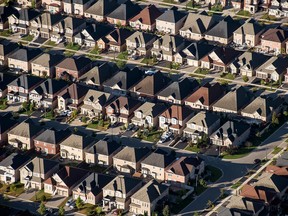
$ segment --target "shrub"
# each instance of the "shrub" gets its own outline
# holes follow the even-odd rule
[[[242,78],[244,82],[248,82],[249,80],[248,76],[244,75],[243,77],[242,75]]]

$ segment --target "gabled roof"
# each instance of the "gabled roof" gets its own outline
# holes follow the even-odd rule
[[[250,214],[245,214],[248,215],[253,215],[257,213],[262,210],[265,206],[264,202],[263,202],[256,200],[250,199],[243,197],[237,196],[233,195],[235,196],[232,196],[227,206],[225,207],[232,209],[239,209],[244,210],[250,212]],[[222,214],[220,215],[222,216]]]
[[[264,30],[264,27],[262,26],[256,21],[252,19],[247,20],[241,27],[240,27],[233,32],[236,34],[242,34],[255,35]]]
[[[211,45],[197,42],[191,42],[187,47],[182,50],[182,52],[185,56],[187,59],[191,59],[200,60],[201,59],[212,51],[215,47]]]
[[[276,175],[272,173],[270,173],[264,172],[258,179],[258,181],[253,184],[259,187],[266,187],[274,190],[275,192],[280,193],[282,192],[288,187],[287,182],[287,177]]]
[[[120,148],[121,148],[121,145],[115,141],[113,140],[100,140],[96,143],[90,148],[86,151],[88,153],[104,155],[109,156],[114,153],[114,152]]]
[[[91,64],[91,60],[88,58],[80,56],[81,57],[75,58],[72,57],[66,58],[55,66],[56,67],[69,70],[78,71],[79,71],[88,65]]]
[[[182,37],[178,36],[171,35],[167,34],[166,34],[160,38],[159,38],[152,44],[158,44],[156,45],[162,46],[166,48],[168,48],[172,50],[176,50],[178,47],[183,46],[185,41],[184,40]],[[161,51],[164,53],[172,54],[172,53],[163,49]]]
[[[67,146],[75,148],[82,150],[83,150],[87,147],[95,143],[95,139],[92,137],[84,135],[84,134],[77,133],[75,134],[70,134],[64,141],[59,144],[62,146]]]
[[[85,23],[86,23],[85,19],[84,19],[73,17],[68,16],[68,17],[65,18],[64,21],[65,28],[68,28],[72,30],[73,31],[80,26]]]
[[[273,165],[268,165],[265,170],[267,172],[272,173],[276,175],[282,176],[286,176],[287,178],[288,174],[288,167],[280,167]]]
[[[17,76],[8,74],[6,73],[0,73],[0,90],[2,90],[2,91],[6,89],[7,89],[7,85],[11,83],[11,82],[17,78]]]
[[[124,108],[128,110],[129,111],[134,108],[139,107],[141,104],[141,102],[137,100],[130,97],[129,98],[127,97],[121,96],[111,102],[107,107],[110,107],[115,110],[121,110],[119,109]]]
[[[39,57],[35,58],[32,62],[32,64],[35,64],[40,65],[44,67],[49,67],[49,68],[56,65],[57,64],[64,59],[64,56],[62,55],[46,53],[42,53]]]
[[[88,91],[90,89],[85,86],[79,84],[73,83],[69,86],[69,87],[61,92],[58,96],[65,98],[69,98],[77,100],[83,97]]]
[[[87,13],[100,16],[105,16],[115,10],[119,5],[116,0],[98,0],[97,2],[88,8],[85,12],[86,13]]]
[[[21,8],[23,9],[19,10],[19,20],[25,21],[29,21],[29,22],[34,19],[40,15],[41,15],[41,13],[33,9],[25,8]]]
[[[223,64],[227,66],[228,65],[234,61],[238,56],[242,54],[240,51],[232,49],[233,48],[223,47],[217,47],[210,53],[200,60],[204,61]],[[215,53],[216,57],[217,55],[216,60],[212,58]]]
[[[141,11],[141,7],[137,4],[132,3],[130,0],[128,0],[124,3],[123,3],[118,7],[111,12],[107,17],[115,19],[124,20],[128,20],[135,16],[136,15]]]
[[[276,73],[280,75],[285,72],[287,71],[288,65],[288,59],[284,57],[278,57],[274,56],[270,58],[257,69],[257,71],[262,72],[269,74],[276,72]]]
[[[29,89],[37,84],[38,84],[44,81],[45,80],[41,78],[36,76],[29,76],[26,74],[22,74],[22,75],[13,80],[12,82],[7,85],[10,86],[23,87],[25,89]]]
[[[261,39],[264,40],[275,42],[279,42],[280,43],[285,42],[288,38],[288,31],[282,29],[276,28],[274,29],[269,29],[261,35]]]
[[[94,23],[88,26],[75,36],[77,38],[85,38],[86,40],[90,40],[89,36],[90,37],[91,37],[93,41],[96,41],[110,33],[113,29],[111,26],[100,23]]]
[[[58,162],[54,160],[51,160],[44,158],[35,157],[32,161],[28,162],[25,166],[25,168],[27,168],[32,172],[34,173],[45,174],[50,171],[50,170],[55,168],[55,166],[58,166]]]
[[[166,152],[162,151],[158,149],[154,152],[153,152],[140,163],[142,164],[149,165],[160,168],[165,168],[171,164],[175,159],[175,158],[171,153],[169,154]]]
[[[33,90],[34,91],[38,93],[40,95],[46,94],[50,94],[53,95],[61,90],[62,90],[67,87],[68,87],[68,83],[66,81],[62,80],[57,80],[49,78],[48,78]]]
[[[212,105],[214,103],[220,98],[223,96],[224,92],[223,88],[222,87],[219,83],[206,83],[189,96],[185,101],[193,103],[195,103],[198,101],[200,101],[203,105],[208,106]]]
[[[158,116],[167,109],[167,106],[165,104],[156,102],[158,103],[145,102],[144,104],[140,106],[137,110],[134,111],[135,113],[139,111],[145,116],[151,116],[153,118]]]
[[[71,133],[70,131],[66,129],[67,130],[57,130],[53,128],[49,129],[47,129],[42,133],[35,138],[34,140],[51,144],[58,144],[69,136]]]
[[[1,23],[5,23],[8,19],[8,17],[12,15],[12,14],[16,16],[14,17],[19,17],[19,13],[17,9],[16,9],[12,6],[8,5],[10,6],[0,6],[0,21]]]
[[[27,138],[31,138],[36,135],[40,132],[41,132],[42,128],[34,124],[32,120],[31,119],[27,119],[15,127],[11,130],[10,129],[9,134],[17,135],[18,136]]]
[[[149,4],[151,5],[146,6],[141,12],[130,20],[130,22],[134,22],[138,20],[143,24],[147,25],[151,25],[155,23],[156,22],[156,18],[158,18],[162,13],[155,5]]]
[[[127,176],[119,175],[116,177],[109,183],[103,188],[103,190],[107,190],[118,191],[122,192],[122,194],[127,194],[131,191],[136,187],[142,183],[142,180],[132,178]]]
[[[118,153],[114,156],[114,158],[136,163],[143,159],[145,157],[150,153],[150,151],[149,149],[145,147],[141,148],[137,148],[131,147],[126,146]]]
[[[160,16],[155,20],[158,20],[172,23],[176,23],[175,24],[179,21],[185,17],[186,17],[186,14],[182,13],[184,12],[177,11],[179,10],[175,7],[171,7],[173,8],[167,10]]]
[[[12,114],[10,113],[6,113],[2,115],[0,115],[0,134],[2,134],[11,128],[17,125],[19,123],[11,117],[13,116],[9,114]]]
[[[173,162],[167,169],[167,172],[171,172],[176,175],[185,176],[189,175],[193,170],[194,169],[200,165],[203,160],[202,159],[198,157],[194,157],[190,156],[191,157],[182,157]]]
[[[92,103],[96,103],[96,102],[100,104],[101,106],[105,106],[105,104],[111,100],[113,96],[111,94],[99,91],[93,89],[89,89],[87,93],[84,98],[84,101],[91,101]]]
[[[9,58],[18,60],[26,62],[28,62],[36,57],[41,54],[42,54],[42,53],[41,49],[22,48],[20,49],[19,49],[10,55]]]
[[[250,198],[256,200],[262,201],[270,203],[276,195],[276,192],[270,189],[261,187],[260,188],[256,186],[254,187],[248,184],[247,184],[243,186],[241,190],[240,196],[247,197],[245,198]]]
[[[41,15],[34,19],[37,23],[41,25],[41,27],[42,29],[44,25],[48,26],[45,28],[49,28],[49,26],[53,26],[65,18],[65,17],[60,14],[52,14],[48,12],[44,12],[46,13],[42,13]]]
[[[126,43],[126,39],[131,36],[134,32],[124,28],[117,28],[109,34],[105,36],[104,40],[107,40],[107,43],[111,45],[116,45],[121,46],[125,44]],[[112,37],[112,41],[111,39]]]
[[[160,115],[168,119],[176,118],[178,121],[182,121],[184,120],[192,114],[192,110],[186,106],[173,105],[170,107]]]
[[[215,122],[220,120],[220,117],[216,114],[208,112],[202,111],[201,111],[191,118],[186,124],[193,124],[204,127],[204,128],[208,128],[214,124]]]
[[[183,100],[184,99],[199,87],[199,85],[198,80],[185,77],[185,78],[182,79],[178,81],[174,82],[167,87],[159,93],[158,92],[158,96],[164,97],[168,97],[167,98],[171,96],[175,99],[179,100]]]
[[[19,45],[16,43],[9,41],[5,39],[1,39],[3,40],[0,40],[0,55],[2,56],[6,56],[11,53],[17,49],[18,49]]]
[[[13,153],[7,157],[0,162],[0,166],[3,167],[10,168],[10,167],[14,170],[18,169],[26,164],[31,158],[29,156],[20,154],[18,153]]]
[[[140,44],[146,44],[152,40],[155,40],[157,37],[153,34],[148,33],[139,31],[135,31],[132,35],[127,38],[126,41],[136,41]]]

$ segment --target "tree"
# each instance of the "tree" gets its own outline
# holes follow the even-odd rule
[[[33,111],[35,105],[33,101],[29,104],[29,110],[32,111]]]
[[[46,200],[46,196],[44,195],[43,194],[40,198],[41,202],[45,202]]]
[[[99,205],[97,208],[96,206],[95,212],[96,210],[96,215],[101,215],[102,211],[102,209]]]
[[[165,205],[165,207],[164,207],[162,212],[163,216],[170,216],[170,210],[169,205]]]
[[[34,8],[36,7],[36,3],[35,0],[32,0],[31,3],[31,7]]]
[[[29,103],[26,101],[25,100],[22,104],[22,108],[27,112],[28,111]]]
[[[46,211],[46,209],[45,205],[42,201],[41,203],[38,210],[37,210],[40,215],[44,215]]]
[[[210,200],[208,200],[207,205],[208,209],[209,208],[213,207],[213,202]]]
[[[245,76],[242,76],[242,78],[244,82],[248,82],[249,80],[249,79],[247,75],[243,75]]]
[[[195,0],[192,0],[191,3],[192,8],[196,7],[195,6]]]
[[[76,207],[78,210],[82,208],[84,203],[83,204],[83,200],[79,197],[78,197],[75,202],[76,206]]]
[[[279,124],[279,120],[277,116],[276,112],[273,112],[272,117],[272,124],[278,125]]]
[[[65,210],[63,206],[60,206],[58,211],[58,215],[60,216],[64,216],[65,214]]]
[[[115,62],[117,63],[116,64],[119,69],[124,69],[126,66],[126,61],[119,60]]]
[[[203,187],[207,187],[207,184],[205,180],[204,179],[200,179],[199,182],[199,184]]]
[[[210,1],[208,5],[208,10],[210,11],[212,9],[212,5]]]
[[[16,192],[15,191],[17,190],[17,186],[15,184],[11,184],[13,185],[10,185],[10,191]]]

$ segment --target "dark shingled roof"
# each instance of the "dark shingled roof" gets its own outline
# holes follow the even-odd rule
[[[22,48],[20,49],[19,49],[9,56],[9,58],[18,60],[26,62],[28,62],[36,57],[41,54],[42,54],[42,53],[41,49]]]
[[[2,115],[0,115],[0,134],[2,134],[18,124],[18,122],[12,118],[12,114],[10,113],[6,113]],[[0,140],[1,142],[1,138]]]
[[[69,88],[63,90],[58,96],[60,96],[66,99],[67,98],[75,99],[77,100],[81,98],[88,92],[89,88],[85,86],[79,84],[73,83],[68,87]]]
[[[34,140],[51,144],[58,144],[65,139],[71,134],[70,130],[57,130],[53,128],[46,130],[34,139]]]
[[[127,0],[126,2],[122,4],[111,12],[107,17],[122,20],[128,20],[135,16],[136,15],[141,11],[141,7],[137,4],[132,3],[130,0]]]
[[[7,20],[8,22],[8,17],[12,15],[13,14],[17,17],[19,17],[19,13],[18,10],[13,7],[9,5],[10,6],[0,6],[0,22],[4,24]]]
[[[143,164],[145,164],[157,167],[164,168],[165,168],[171,164],[175,159],[175,157],[171,154],[167,154],[167,152],[162,151],[158,149],[156,151],[152,153],[141,162]]]
[[[8,168],[10,167],[15,170],[23,166],[31,159],[30,157],[26,155],[22,155],[17,153],[13,153],[0,162],[0,166],[2,166]]]
[[[29,170],[35,173],[39,173],[44,174],[48,172],[56,166],[58,166],[58,162],[54,160],[51,160],[44,158],[35,157],[34,159],[25,165]]]
[[[9,41],[5,39],[1,40],[0,41],[0,55],[5,56],[6,56],[11,53],[15,51],[19,48],[19,45],[16,43]]]
[[[24,74],[19,77],[15,79],[10,83],[7,85],[11,86],[22,87],[27,90],[28,89],[29,89],[34,86],[44,81],[45,80],[41,78],[36,76],[30,76],[26,74]]]
[[[33,9],[26,8],[22,8],[19,12],[19,20],[26,21],[30,21],[32,20],[41,14],[41,13]]]
[[[89,153],[98,154],[109,156],[110,155],[120,148],[121,148],[121,145],[115,141],[113,140],[101,140],[96,143],[90,148],[86,151]]]
[[[97,2],[88,8],[85,12],[86,13],[92,14],[94,15],[105,16],[115,10],[119,5],[116,0],[98,0]]]
[[[42,128],[34,124],[32,120],[31,119],[27,119],[15,127],[11,130],[10,129],[9,134],[13,134],[16,135],[23,137],[30,138],[36,135],[40,132],[41,132]]]
[[[131,162],[138,162],[146,156],[147,156],[150,151],[151,150],[145,147],[143,148],[137,148],[125,146],[127,147],[124,148],[118,153],[114,156],[115,158]]]
[[[120,191],[124,194],[127,194],[136,187],[140,184],[141,184],[142,180],[138,179],[136,179],[129,177],[121,175],[116,176],[111,182],[104,187],[104,190]]]
[[[0,90],[2,90],[2,91],[6,89],[7,89],[7,85],[17,78],[17,76],[8,74],[6,73],[0,73]]]
[[[187,15],[182,12],[178,11],[176,7],[172,7],[171,9],[167,10],[160,16],[155,20],[157,20],[166,21],[164,22],[176,23]]]
[[[50,94],[52,95],[63,89],[68,87],[68,83],[66,81],[62,80],[57,80],[48,78],[37,87],[33,90],[36,91],[39,95],[46,94]]]
[[[82,69],[88,65],[91,64],[91,60],[88,58],[84,57],[80,56],[82,57],[74,58],[73,57],[64,59],[63,61],[56,65],[56,67],[63,68],[69,70],[71,70],[78,71]]]

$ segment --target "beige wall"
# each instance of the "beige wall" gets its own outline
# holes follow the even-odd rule
[[[38,76],[44,76],[46,73],[46,77],[47,76],[52,78],[54,75],[55,77],[55,67],[54,69],[52,68],[45,67],[41,65],[32,63],[31,66],[31,71],[33,75]]]
[[[60,144],[60,153],[61,157],[66,158],[70,158],[68,159],[82,161],[84,160],[84,151],[83,149],[79,149],[68,146],[65,146]]]
[[[27,72],[31,70],[31,64],[30,60],[29,62],[20,61],[15,59],[9,58],[8,59],[8,67],[13,68],[19,69],[20,71],[20,69]]]
[[[23,137],[17,135],[11,134],[8,133],[8,144],[14,146],[12,147],[18,148],[18,147],[17,143],[12,142],[11,140],[15,139],[22,143],[22,149],[26,149],[29,150],[35,147],[34,146],[33,138],[29,138]]]
[[[144,178],[147,174],[152,176],[154,178],[158,180],[164,181],[165,179],[165,169],[163,168],[157,167],[150,165],[141,163],[141,172],[144,176]],[[148,169],[148,174],[147,172]]]

